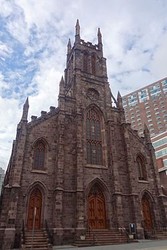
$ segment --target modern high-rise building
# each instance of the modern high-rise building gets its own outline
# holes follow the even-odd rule
[[[154,147],[157,161],[157,165],[160,175],[162,185],[165,185],[166,181],[163,181],[167,179],[166,175],[167,173],[167,77],[160,80],[140,89],[128,94],[123,97],[123,104],[125,111],[126,117],[126,121],[131,123],[132,128],[138,130],[139,135],[143,135],[144,124],[146,124],[149,129],[151,137],[152,142]],[[167,183],[166,186],[167,189]]]

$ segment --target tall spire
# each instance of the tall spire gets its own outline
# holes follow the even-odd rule
[[[150,132],[145,122],[144,124],[144,136],[147,142],[147,143],[151,143]]]
[[[99,27],[98,29],[98,35],[97,33],[98,39],[98,46],[101,51],[102,49],[102,37],[101,32]]]
[[[69,39],[67,46],[67,54],[68,56],[71,51],[71,40]]]
[[[78,18],[76,24],[76,28],[75,41],[76,43],[80,41],[80,27]]]
[[[117,99],[117,104],[119,108],[123,109],[122,98],[122,97],[119,91],[118,90]]]
[[[21,121],[26,121],[27,123],[28,113],[29,105],[28,96],[23,106],[23,111]]]
[[[62,77],[60,81],[59,88],[59,94],[62,95],[64,94],[64,86],[65,84],[63,76]]]

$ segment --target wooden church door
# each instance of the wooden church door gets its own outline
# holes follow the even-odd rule
[[[97,185],[95,185],[91,190],[91,191],[88,198],[88,223],[91,229],[99,229],[106,228],[106,217],[105,204],[105,200],[103,194]]]
[[[144,229],[149,231],[153,229],[153,221],[152,216],[151,205],[149,197],[148,198],[145,194],[145,196],[143,196],[142,201],[142,208],[144,223]]]
[[[42,202],[42,195],[41,191],[37,188],[33,190],[30,196],[28,210],[27,227],[30,230],[32,230],[34,224],[34,229],[36,229],[36,230],[41,228],[41,220]]]

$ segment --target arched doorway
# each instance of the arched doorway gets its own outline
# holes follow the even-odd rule
[[[153,228],[153,214],[151,201],[149,196],[147,195],[149,194],[144,194],[142,198],[142,206],[143,220],[143,224],[144,230],[149,231],[151,231]]]
[[[34,225],[34,229],[36,229],[36,230],[41,228],[41,220],[42,202],[42,195],[41,191],[37,188],[35,188],[32,192],[29,199],[28,211],[27,222],[27,228],[28,230],[32,230]]]
[[[106,218],[105,201],[104,196],[101,190],[97,184],[95,184],[90,191],[88,198],[88,223],[90,228],[93,229],[99,229],[106,228]]]

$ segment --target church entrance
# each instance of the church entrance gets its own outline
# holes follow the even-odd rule
[[[98,185],[94,185],[91,190],[88,199],[88,223],[90,228],[93,229],[101,229],[106,228],[106,218],[105,201],[104,196]]]
[[[143,220],[143,226],[146,231],[151,231],[153,228],[153,222],[152,207],[150,199],[147,194],[145,194],[142,199],[142,204]]]
[[[41,191],[37,188],[33,190],[30,196],[28,209],[27,226],[28,230],[32,230],[34,228],[36,230],[41,228],[41,220],[42,202],[42,195]]]

